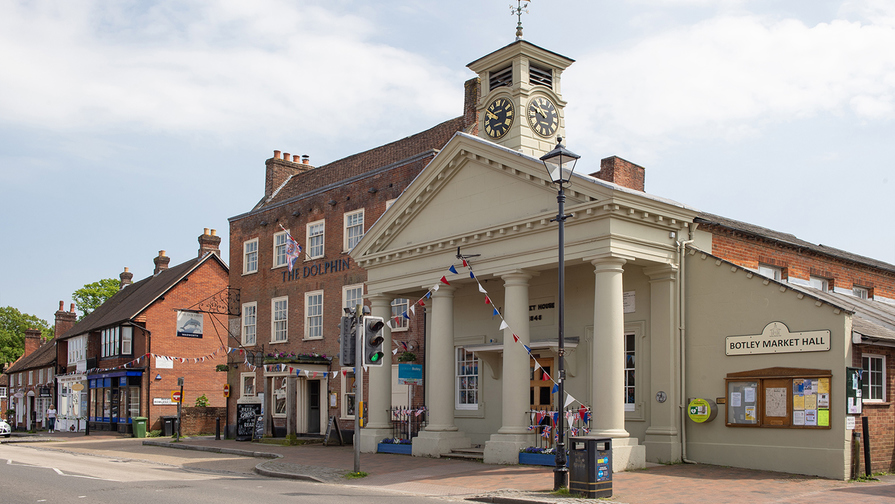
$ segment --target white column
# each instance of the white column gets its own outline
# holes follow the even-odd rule
[[[626,438],[630,435],[625,429],[624,388],[624,324],[623,301],[623,266],[626,261],[620,258],[608,257],[591,261],[595,268],[594,334],[593,357],[593,418],[591,435],[597,437]]]
[[[530,370],[529,356],[522,344],[529,345],[529,281],[532,275],[522,272],[515,272],[501,277],[504,281],[505,290],[504,317],[509,327],[503,330],[502,426],[497,433],[504,434],[528,434],[528,420],[526,413],[530,407],[529,368]],[[514,342],[513,333],[519,338],[519,342]]]
[[[391,368],[392,360],[392,338],[390,328],[386,324],[383,329],[383,350],[384,354],[381,367],[369,367],[369,389],[368,393],[369,421],[367,428],[374,429],[391,429],[389,410],[391,406],[392,372]],[[380,317],[387,322],[391,316],[391,297],[384,295],[372,295],[367,297],[371,300],[371,315]]]
[[[454,315],[453,302],[454,286],[441,285],[439,289],[432,294],[432,331],[427,352],[426,363],[429,368],[428,413],[428,420],[427,431],[457,431],[453,418],[454,402],[454,367],[455,363],[454,348],[454,332],[453,325]]]

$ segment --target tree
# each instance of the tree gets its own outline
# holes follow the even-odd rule
[[[29,329],[40,329],[45,339],[51,339],[53,335],[53,330],[46,321],[33,315],[21,313],[18,309],[11,307],[1,307],[0,312],[0,363],[12,362],[21,357],[24,351],[25,331]]]
[[[82,312],[78,320],[80,320],[93,311],[118,292],[120,283],[118,280],[107,278],[88,284],[77,290],[72,294],[72,298],[78,310]]]

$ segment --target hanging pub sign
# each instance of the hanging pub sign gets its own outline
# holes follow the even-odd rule
[[[203,332],[203,314],[201,313],[186,311],[178,311],[177,316],[176,335],[179,337],[202,338]]]

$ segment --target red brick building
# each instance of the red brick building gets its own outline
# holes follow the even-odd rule
[[[364,289],[366,274],[347,253],[456,132],[476,129],[476,80],[465,83],[466,98],[463,115],[406,138],[317,167],[311,165],[307,157],[274,151],[274,157],[266,161],[265,192],[259,203],[248,212],[230,218],[231,287],[240,291],[242,317],[232,320],[231,332],[239,342],[239,350],[230,353],[231,404],[247,409],[264,407],[266,435],[321,434],[333,416],[349,429],[354,420],[353,369],[339,362],[339,322],[345,307],[371,303]],[[408,309],[408,299],[379,300],[391,304],[393,349],[410,352],[421,358],[425,338],[422,311],[407,317],[402,316]],[[288,235],[304,248],[290,272],[286,250]],[[409,390],[393,384],[394,404],[407,405]],[[230,425],[236,425],[236,408],[231,408]],[[422,394],[418,392],[413,403],[421,404]]]
[[[163,429],[164,417],[175,416],[177,408],[171,393],[179,389],[178,378],[184,378],[183,401],[185,406],[192,406],[203,394],[208,400],[208,406],[224,406],[223,388],[227,373],[217,372],[216,365],[226,363],[227,342],[228,268],[219,255],[220,238],[207,229],[199,238],[198,257],[172,267],[163,250],[155,259],[154,275],[134,283],[127,267],[121,275],[120,291],[58,338],[55,357],[61,371],[57,378],[59,393],[59,430],[93,430],[131,432],[134,417],[148,417],[148,429]]]

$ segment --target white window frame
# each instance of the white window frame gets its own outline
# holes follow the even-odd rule
[[[242,304],[242,315],[240,323],[241,329],[241,344],[244,346],[255,346],[257,343],[257,302],[250,302]],[[247,323],[249,319],[249,315],[247,315],[247,309],[251,309],[251,324]],[[249,339],[249,327],[251,327],[251,339]]]
[[[288,296],[284,296],[271,299],[271,325],[270,344],[288,342]]]
[[[867,300],[872,298],[870,288],[853,285],[852,293],[856,297],[862,299]]]
[[[324,257],[325,253],[325,220],[318,220],[307,224],[306,228],[307,244],[307,251],[308,259],[315,259]]]
[[[824,292],[830,292],[830,279],[813,275],[809,275],[809,283],[811,287],[815,288]]]
[[[778,281],[782,281],[782,277],[783,269],[780,267],[762,263],[760,263],[758,267],[758,273],[762,275],[773,279]]]
[[[67,363],[70,367],[78,364],[77,363],[86,359],[85,352],[86,335],[80,335],[68,340],[67,344],[68,348]]]
[[[364,213],[364,208],[349,212],[343,213],[343,251],[351,251],[362,238],[365,234]],[[359,215],[359,223],[355,220]]]
[[[391,315],[394,326],[391,330],[394,332],[407,331],[409,327],[409,320],[403,317],[403,313],[408,312],[410,305],[409,299],[401,298],[396,298],[391,303]]]
[[[258,273],[259,255],[258,244],[259,240],[258,238],[253,238],[255,239],[248,240],[243,243],[243,275]]]
[[[863,373],[862,382],[864,385],[862,392],[862,396],[863,402],[885,402],[886,398],[886,356],[878,354],[862,353],[862,365]],[[879,372],[875,372],[868,370],[864,363],[878,361],[880,366]],[[879,380],[879,385],[874,385],[871,381],[871,377],[878,374]],[[879,389],[879,394],[872,394],[875,389]]]
[[[121,326],[120,331],[120,355],[133,355],[133,326]]]
[[[253,398],[257,396],[257,378],[255,372],[245,372],[240,374],[240,398]],[[251,393],[246,393],[246,381],[250,378],[253,382],[253,387]]]
[[[342,287],[342,307],[345,308],[355,309],[358,304],[363,305],[363,298],[364,284],[359,284],[347,285]]]
[[[288,375],[272,375],[272,391],[273,407],[272,415],[273,417],[284,418],[287,416],[286,406],[287,402]],[[276,409],[281,405],[277,402],[282,400],[282,411],[280,412]],[[282,383],[282,387],[277,387],[277,383]]]
[[[349,403],[349,397],[353,399],[355,394],[351,385],[352,381],[355,377],[354,368],[350,367],[342,367],[340,374],[340,388],[341,392],[340,403],[340,413],[342,419],[354,419],[355,417],[354,413],[349,411],[348,407]]]
[[[460,410],[478,410],[481,399],[482,388],[481,385],[481,362],[474,352],[468,351],[463,346],[457,346],[454,351],[455,393],[455,409]],[[461,402],[461,391],[474,391],[475,395],[474,402],[467,399],[466,402]],[[474,378],[475,385],[470,385],[469,378]],[[466,386],[461,386],[465,380]],[[473,372],[469,368],[472,368]]]
[[[323,318],[324,292],[321,290],[305,292],[304,314],[305,312],[304,323],[304,340],[318,340],[323,338]],[[319,303],[311,304],[319,295]],[[314,333],[319,332],[319,335]]]
[[[632,412],[636,410],[637,392],[636,370],[637,370],[636,364],[637,360],[636,349],[637,338],[634,332],[625,332],[624,347],[624,408],[626,412]]]
[[[29,370],[28,373],[28,385],[33,385],[33,378],[34,378],[33,374],[33,370]]]
[[[273,238],[273,264],[272,269],[287,266],[288,260],[286,252],[288,240],[288,230],[274,233]]]
[[[4,399],[7,398],[7,387],[5,386],[0,386],[0,399]]]
[[[44,368],[40,368],[38,371],[38,379],[37,384],[41,386],[44,382]]]

